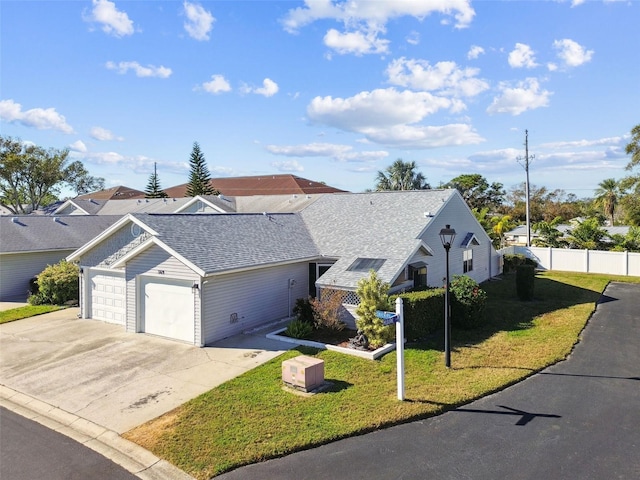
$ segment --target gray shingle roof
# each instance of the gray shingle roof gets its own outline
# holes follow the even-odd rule
[[[69,250],[81,247],[113,224],[122,217],[116,216],[89,216],[83,215],[54,217],[48,216],[25,215],[21,216],[0,216],[0,253],[23,253],[36,251]]]
[[[456,190],[434,190],[379,192],[355,194],[333,194],[324,196],[303,210],[301,214],[322,255],[341,259],[321,279],[323,284],[333,284],[354,288],[359,278],[366,277],[367,273],[350,272],[346,270],[357,257],[382,258],[387,260],[377,273],[385,281],[390,282],[420,243],[418,236]]]
[[[209,274],[225,271],[299,260],[317,257],[318,251],[303,221],[298,215],[292,214],[192,214],[163,215],[159,214],[133,214],[133,216],[158,233],[157,238],[180,255]]]

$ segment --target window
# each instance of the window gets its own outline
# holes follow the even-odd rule
[[[357,258],[347,269],[347,271],[360,272],[367,272],[371,270],[378,271],[380,267],[385,263],[385,259],[366,258]]]
[[[473,250],[469,249],[468,250],[464,250],[463,255],[463,272],[465,273],[469,272],[473,270]]]
[[[410,267],[411,277],[414,283],[414,288],[421,287],[427,287],[427,269],[426,265],[421,267]]]

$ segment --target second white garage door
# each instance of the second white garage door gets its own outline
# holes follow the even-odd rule
[[[170,279],[143,277],[140,282],[141,296],[141,319],[144,332],[169,338],[191,342],[194,342],[194,294],[192,290],[192,281],[186,281]]]

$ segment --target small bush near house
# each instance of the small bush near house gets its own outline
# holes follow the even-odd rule
[[[359,280],[356,292],[361,301],[356,310],[357,317],[356,322],[357,329],[362,331],[369,341],[369,345],[373,348],[378,348],[393,340],[395,333],[395,329],[393,325],[385,326],[382,320],[376,316],[376,310],[391,310],[388,296],[389,284],[382,282],[377,275],[375,271],[371,270],[368,278]]]
[[[464,329],[469,329],[477,327],[484,323],[486,302],[487,296],[485,291],[481,289],[476,281],[465,275],[454,275],[453,280],[450,285],[451,300],[451,322],[452,326]]]
[[[516,270],[516,292],[519,299],[524,301],[528,301],[533,299],[534,292],[535,272],[534,266],[530,265],[519,265]]]
[[[532,265],[534,268],[537,267],[537,263],[534,259],[529,258],[522,254],[506,254],[503,258],[503,272],[506,273],[514,272],[519,265]]]
[[[58,264],[47,266],[37,277],[38,293],[29,297],[28,302],[32,305],[50,304],[57,305],[61,305],[69,301],[79,299],[79,270],[77,266],[62,259]]]
[[[311,323],[300,319],[294,319],[288,326],[284,333],[287,336],[292,338],[301,339],[309,337],[313,331],[313,327]]]
[[[431,288],[399,294],[403,301],[405,337],[409,340],[423,339],[429,335],[443,328],[444,308],[444,297],[445,291],[441,288]],[[391,303],[394,304],[397,297],[391,297]]]
[[[297,319],[301,321],[313,324],[314,320],[314,313],[310,298],[298,298],[295,303],[293,308],[293,312]]]
[[[343,293],[337,290],[327,289],[323,289],[320,293],[320,298],[310,300],[313,312],[314,325],[318,330],[323,328],[335,331],[340,331],[344,329],[346,325],[342,320],[342,311],[344,307],[342,305]]]

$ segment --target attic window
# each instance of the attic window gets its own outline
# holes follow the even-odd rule
[[[468,232],[470,233],[467,233],[463,240],[462,239],[461,246],[462,248],[466,248],[470,246],[475,246],[479,245],[479,242],[473,232]]]
[[[378,271],[385,261],[385,259],[365,258],[357,258],[347,269],[347,271],[360,272],[368,272],[371,270]]]

